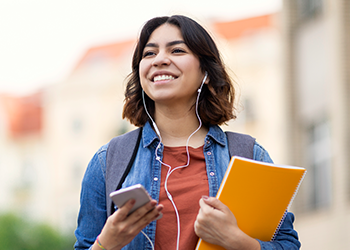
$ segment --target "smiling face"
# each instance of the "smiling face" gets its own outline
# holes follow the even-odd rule
[[[164,104],[169,105],[181,103],[192,107],[195,102],[197,94],[197,90],[202,82],[204,75],[200,68],[200,63],[198,58],[187,46],[184,41],[180,30],[177,26],[170,24],[163,24],[154,30],[144,48],[141,60],[139,66],[139,74],[142,87],[147,95],[154,101],[156,106],[159,104]]]
[[[222,124],[235,117],[235,91],[232,81],[227,73],[216,44],[207,31],[193,19],[180,15],[174,15],[169,17],[165,16],[152,18],[146,22],[141,31],[134,52],[132,60],[132,71],[127,78],[123,111],[123,116],[136,126],[143,126],[149,119],[141,98],[143,88],[147,94],[144,100],[149,112],[153,118],[158,112],[161,102],[168,102],[176,105],[176,100],[187,100],[191,105],[195,104],[196,91],[204,77],[203,72],[208,72],[208,77],[199,97],[198,113],[202,120],[203,124]],[[171,52],[170,48],[177,49]],[[162,60],[160,58],[165,56]]]

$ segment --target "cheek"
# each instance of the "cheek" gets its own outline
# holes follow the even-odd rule
[[[145,77],[145,70],[144,63],[142,63],[142,60],[139,65],[139,77],[141,84],[142,86],[143,84],[143,80],[144,82],[143,78]]]
[[[146,62],[148,61],[143,60],[141,60],[139,64],[139,72],[140,78],[148,76],[147,75],[147,73],[150,67],[150,64]]]
[[[184,68],[190,71],[191,72],[196,72],[201,73],[201,70],[199,60],[195,58],[191,58],[191,60],[188,60],[183,63],[183,68]]]

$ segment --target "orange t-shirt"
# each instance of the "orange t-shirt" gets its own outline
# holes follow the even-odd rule
[[[207,175],[203,147],[193,148],[189,147],[190,157],[190,163],[188,167],[178,169],[173,172],[168,179],[167,187],[172,197],[179,212],[180,222],[180,245],[179,249],[195,249],[198,239],[194,231],[194,225],[199,209],[199,200],[204,195],[208,196],[209,192],[208,180]],[[155,249],[160,250],[169,250],[176,249],[177,235],[177,221],[175,211],[173,205],[167,197],[164,186],[165,181],[168,170],[168,167],[162,164],[161,173],[161,182],[159,203],[164,205],[163,213],[163,217],[157,221],[155,244]],[[173,168],[187,164],[187,158],[186,147],[182,146],[180,147],[164,147],[163,162],[169,165]]]

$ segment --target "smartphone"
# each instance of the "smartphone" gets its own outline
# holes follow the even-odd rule
[[[130,214],[142,206],[146,204],[151,201],[151,197],[145,189],[141,184],[137,184],[132,186],[115,191],[109,194],[114,203],[118,208],[122,207],[128,200],[133,199],[136,201],[129,213]],[[157,218],[157,219],[161,218],[162,214]]]

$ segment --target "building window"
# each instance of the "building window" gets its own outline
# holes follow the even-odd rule
[[[324,3],[323,4],[323,0],[297,0],[298,12],[299,19],[302,21],[305,21],[314,17],[318,14],[322,12]]]
[[[305,201],[308,202],[307,207],[310,209],[316,209],[328,207],[331,203],[331,179],[332,181],[331,174],[331,138],[329,126],[330,125],[326,122],[315,123],[309,130],[308,133],[307,156],[307,176],[308,196]]]
[[[245,98],[243,102],[244,108],[244,113],[246,122],[250,122],[254,121],[256,117],[255,112],[254,104],[252,99],[250,98]]]

